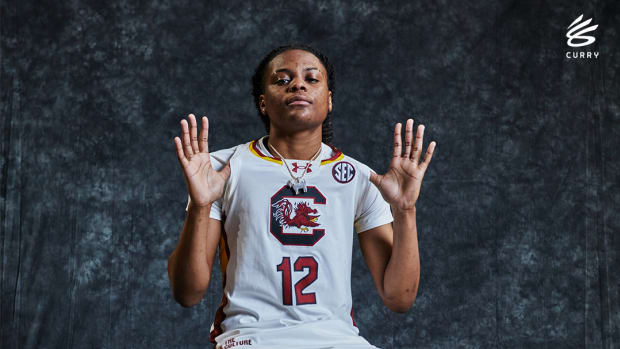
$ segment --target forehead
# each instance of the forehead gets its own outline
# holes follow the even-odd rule
[[[296,69],[296,68],[317,67],[322,74],[325,70],[320,60],[313,54],[304,50],[289,50],[279,54],[271,60],[268,71],[272,74],[276,70],[282,68]]]

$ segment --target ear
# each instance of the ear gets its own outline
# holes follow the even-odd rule
[[[259,107],[262,115],[266,115],[266,107],[264,97],[264,95],[260,95],[259,98]]]
[[[329,91],[328,111],[331,112],[332,110],[332,93],[333,92]]]

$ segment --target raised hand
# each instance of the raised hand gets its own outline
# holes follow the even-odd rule
[[[423,162],[419,163],[423,142],[424,125],[419,125],[416,133],[415,144],[411,152],[413,120],[409,118],[406,123],[405,145],[404,154],[401,155],[401,123],[397,123],[394,130],[394,146],[393,157],[389,169],[386,174],[381,175],[371,172],[370,180],[378,189],[385,200],[391,205],[393,209],[404,210],[409,210],[414,208],[418,198],[423,177],[432,157],[436,144],[434,141],[429,144]]]
[[[188,125],[186,119],[180,120],[183,136],[182,143],[178,136],[174,138],[177,152],[177,156],[183,170],[188,192],[193,206],[207,206],[222,196],[225,183],[230,175],[230,165],[228,162],[220,171],[216,171],[211,165],[208,147],[208,118],[203,115],[202,122],[202,130],[199,142],[197,136],[197,124],[194,114],[189,114],[191,129],[188,129]]]

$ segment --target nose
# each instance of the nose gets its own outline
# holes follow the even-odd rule
[[[292,92],[303,89],[304,90],[306,90],[306,87],[303,79],[297,78],[295,78],[289,83],[288,88],[289,86],[289,91]]]

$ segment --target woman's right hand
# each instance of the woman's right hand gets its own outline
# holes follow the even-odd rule
[[[212,166],[208,149],[208,121],[207,117],[203,116],[202,121],[202,129],[199,141],[197,137],[197,124],[194,114],[189,114],[191,128],[189,130],[186,119],[180,120],[183,135],[182,143],[178,136],[174,138],[177,152],[177,156],[183,170],[189,195],[193,206],[206,206],[211,204],[222,196],[225,183],[230,175],[230,163],[227,163],[220,171],[216,171]]]

